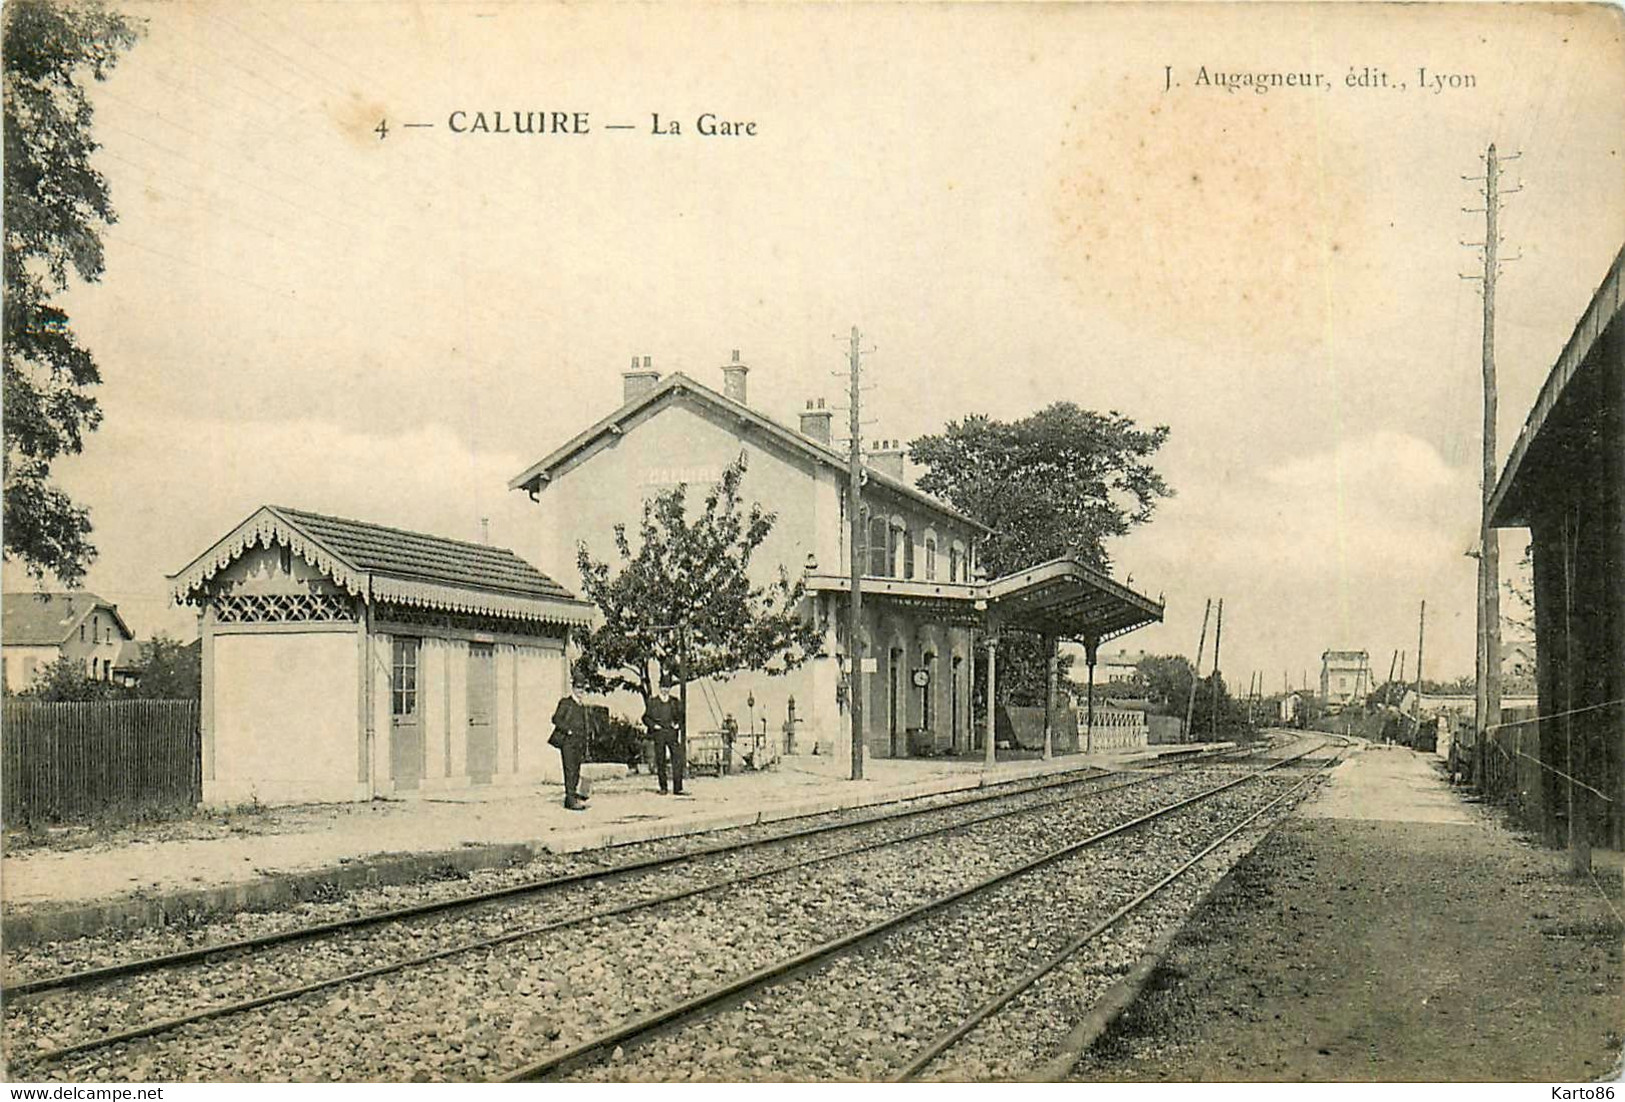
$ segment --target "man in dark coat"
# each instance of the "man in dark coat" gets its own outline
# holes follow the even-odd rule
[[[668,793],[668,761],[671,775],[671,791],[679,796],[683,795],[685,745],[681,702],[670,695],[670,686],[662,680],[657,695],[647,701],[643,721],[653,741],[660,794]]]
[[[579,688],[573,683],[569,694],[559,700],[552,718],[554,729],[550,743],[560,750],[563,768],[565,793],[564,806],[573,811],[585,810],[587,798],[579,793],[580,772],[594,724],[593,709],[583,701]]]

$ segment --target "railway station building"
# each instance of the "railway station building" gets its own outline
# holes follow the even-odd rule
[[[590,623],[592,608],[510,551],[277,506],[262,506],[170,579],[175,600],[198,607],[202,658],[202,793],[205,804],[332,802],[468,787],[529,784],[562,779],[559,754],[547,745],[552,710],[568,684],[566,646],[571,630]]]
[[[993,580],[978,570],[979,546],[989,529],[905,480],[903,447],[886,439],[865,455],[860,500],[863,620],[857,641],[847,639],[849,532],[848,457],[832,442],[833,412],[820,401],[807,401],[794,428],[757,410],[748,400],[748,367],[736,353],[723,367],[720,392],[680,372],[661,377],[647,358],[635,359],[623,378],[623,403],[511,479],[510,488],[526,492],[540,509],[539,564],[554,577],[573,577],[579,543],[598,561],[614,561],[614,527],[635,525],[645,500],[680,483],[707,488],[742,453],[748,461],[742,495],[776,512],[778,520],[753,561],[764,583],[781,568],[807,582],[805,614],[823,630],[821,654],[781,677],[750,673],[691,686],[689,728],[693,734],[717,729],[726,714],[782,752],[848,755],[852,736],[848,694],[861,693],[865,752],[882,757],[993,751],[991,710],[973,724],[973,695],[986,696],[987,684],[977,685],[979,649],[983,681],[996,682],[998,646],[1006,632],[1042,635],[1052,656],[1060,639],[1083,641],[1091,661],[1100,642],[1162,618],[1162,605],[1073,560],[1059,560]],[[1045,715],[1046,750],[1054,742],[1054,714]],[[626,700],[617,709],[636,716],[635,704]]]
[[[1542,809],[1538,826],[1552,844],[1570,843],[1577,863],[1588,868],[1591,841],[1618,849],[1625,845],[1625,602],[1625,252],[1615,258],[1550,371],[1513,446],[1487,506],[1492,526],[1530,530],[1534,580],[1536,720],[1490,732],[1487,770],[1504,762],[1508,774],[1529,776],[1527,801]]]

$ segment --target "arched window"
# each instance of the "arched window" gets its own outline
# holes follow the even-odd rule
[[[936,580],[936,568],[937,536],[933,529],[927,528],[924,534],[924,580],[931,581]]]
[[[891,520],[891,546],[892,558],[889,576],[896,578],[906,577],[905,570],[908,554],[912,549],[906,545],[907,530],[901,517],[893,516]]]
[[[884,516],[873,516],[868,523],[868,572],[871,576],[884,577],[890,575],[891,557],[889,542],[890,527],[888,518]]]
[[[951,549],[951,580],[962,583],[969,581],[969,563],[963,543],[955,540]]]
[[[902,533],[903,553],[903,572],[902,576],[906,579],[913,579],[915,575],[915,547],[912,533],[905,529]]]

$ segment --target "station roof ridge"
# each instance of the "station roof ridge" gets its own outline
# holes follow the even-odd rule
[[[611,412],[509,481],[509,490],[524,489],[534,497],[551,477],[553,470],[605,435],[619,432],[622,422],[683,390],[722,411],[740,418],[780,442],[824,464],[845,472],[849,458],[843,453],[810,438],[754,408],[725,396],[680,371],[667,374],[654,387]],[[864,475],[869,481],[914,500],[982,532],[993,532],[989,526],[903,480],[864,464]]]

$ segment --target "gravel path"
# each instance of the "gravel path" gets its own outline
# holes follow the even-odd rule
[[[822,929],[922,898],[943,882],[1039,848],[1064,831],[1088,830],[1168,799],[1167,793],[1210,786],[1214,776],[1195,770],[1103,796],[1099,809],[1056,808],[861,857],[876,883],[852,892],[847,872],[823,868],[804,870],[782,885],[765,882],[726,890],[737,906],[703,898],[595,924],[590,938],[575,930],[298,1000],[293,1004],[188,1027],[183,1034],[128,1045],[129,1064],[120,1049],[74,1058],[58,1067],[62,1074],[110,1074],[128,1066],[135,1077],[217,1078],[222,1072],[256,1078],[315,1073],[340,1078],[426,1075],[472,1076],[493,1049],[475,1044],[450,1063],[452,1042],[436,1062],[434,1041],[424,1039],[427,1056],[395,1044],[401,1018],[410,1037],[415,1026],[400,1004],[426,1000],[422,1040],[457,1019],[444,1014],[446,996],[469,992],[454,1003],[468,1031],[483,1037],[482,1019],[469,1024],[469,1014],[501,1011],[518,996],[535,995],[534,1014],[510,1016],[511,1028],[544,1014],[543,1036],[556,1018],[564,1042],[589,1030],[623,1000],[616,980],[639,971],[642,945],[682,942],[678,971],[707,983],[747,962],[754,967],[778,950],[777,939],[757,937],[752,931],[775,928],[793,914],[795,935],[815,941]],[[374,964],[381,952],[414,953],[527,924],[573,915],[765,865],[761,853],[706,857],[702,878],[692,863],[639,876],[635,883],[568,888],[542,902],[495,906],[453,919],[396,927],[112,984],[89,993],[71,993],[8,1008],[7,1043],[13,1058],[217,1002],[351,969],[361,960]],[[943,866],[912,890],[904,886],[919,856],[907,853],[910,846],[930,845]],[[366,1072],[328,1038],[323,1024],[363,1041]],[[237,1034],[269,1027],[275,1044],[297,1037],[285,1059]],[[375,1030],[344,1030],[342,1020],[353,1012],[362,1023],[371,1016],[392,1020],[382,1039]],[[577,938],[587,942],[585,960],[576,965],[557,948]],[[918,830],[957,814],[949,809],[909,821],[907,829]],[[775,864],[813,841],[772,847]],[[220,1061],[228,1034],[245,1058]],[[584,1007],[571,997],[577,985],[594,988]],[[1050,791],[1010,800],[1041,803],[1059,796]],[[582,1011],[598,1013],[578,1029],[565,1028]],[[900,823],[865,828],[871,834],[898,833]],[[715,963],[692,946],[716,946]],[[308,1030],[301,1027],[313,1006],[320,1008]]]

